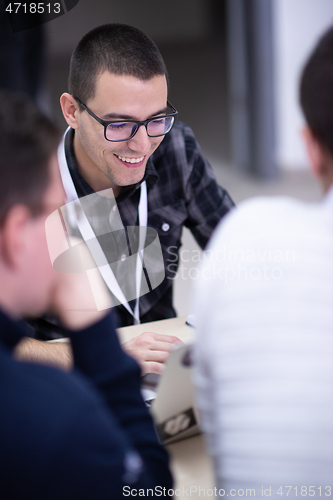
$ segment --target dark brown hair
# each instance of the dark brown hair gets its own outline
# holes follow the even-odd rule
[[[51,156],[56,152],[60,137],[58,130],[50,120],[39,111],[35,104],[22,94],[15,93],[10,91],[0,90],[0,224],[2,224],[9,209],[17,203],[22,203],[30,207],[34,216],[42,211],[42,198],[49,181],[49,164]]]
[[[97,75],[105,71],[118,75],[130,75],[144,81],[148,80],[155,76],[165,75],[168,81],[166,67],[158,48],[152,40],[137,28],[122,24],[106,24],[94,29],[83,37],[74,51],[71,58],[68,85],[69,92],[86,104],[89,99],[94,97]]]
[[[302,72],[300,87],[300,103],[307,122],[312,132],[316,138],[329,152],[333,158],[333,26],[321,38],[310,56]]]

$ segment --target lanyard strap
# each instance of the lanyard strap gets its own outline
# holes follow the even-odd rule
[[[139,229],[139,245],[136,262],[136,302],[134,310],[130,307],[107,260],[105,254],[83,209],[76,191],[68,166],[65,153],[65,137],[70,128],[69,126],[63,137],[58,149],[58,160],[63,184],[66,194],[68,202],[67,206],[73,218],[74,216],[83,239],[86,243],[96,263],[101,263],[98,268],[107,286],[112,293],[134,318],[135,324],[140,324],[139,309],[139,301],[143,269],[143,256],[146,237],[148,217],[148,207],[147,188],[145,180],[141,185],[140,190],[140,197],[138,210],[140,231]],[[79,216],[74,208],[74,203],[80,205]]]

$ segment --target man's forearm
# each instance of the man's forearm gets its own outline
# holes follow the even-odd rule
[[[57,367],[68,371],[73,365],[73,360],[71,346],[69,342],[53,343],[41,341],[29,338],[23,338],[21,342],[16,347],[14,353],[16,359],[23,361],[33,362],[56,366]]]
[[[96,324],[77,332],[69,332],[75,365],[80,372],[86,375],[104,397],[103,398],[119,427],[119,432],[124,433],[125,443],[138,452],[142,458],[146,469],[140,480],[141,486],[150,488],[160,484],[172,486],[172,480],[168,468],[168,458],[165,451],[159,443],[153,425],[152,419],[143,401],[140,390],[141,383],[139,366],[133,359],[124,352],[120,345],[118,336],[114,328],[111,313]]]

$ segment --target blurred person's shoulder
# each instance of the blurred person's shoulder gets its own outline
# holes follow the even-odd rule
[[[252,240],[256,238],[283,237],[290,237],[299,236],[303,233],[309,233],[309,231],[327,228],[326,219],[327,211],[323,202],[309,203],[294,198],[278,196],[280,197],[262,197],[250,198],[238,204],[220,223],[210,242],[210,247],[218,245],[221,239],[225,242],[226,240],[233,241],[235,244],[241,241]]]

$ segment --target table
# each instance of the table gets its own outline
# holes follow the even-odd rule
[[[203,436],[199,435],[167,446],[171,460],[171,468],[175,481],[174,490],[178,489],[175,499],[189,497],[193,499],[201,498],[207,496],[207,490],[214,488],[214,484],[213,469],[211,461],[206,451]],[[184,343],[190,343],[194,337],[193,329],[186,324],[186,317],[180,317],[121,328],[117,330],[121,342],[125,342],[138,335],[147,331],[157,333],[178,336]],[[199,488],[201,488],[201,496],[200,492]]]
[[[167,446],[171,460],[170,464],[174,479],[174,490],[178,489],[175,499],[189,498],[196,499],[213,495],[207,494],[207,490],[214,489],[214,480],[212,463],[205,449],[205,443],[202,435],[198,435]],[[194,330],[186,324],[186,317],[174,318],[116,329],[122,344],[123,343],[140,334],[148,331],[163,334],[176,336],[186,343],[192,342],[194,338]],[[66,339],[59,339],[58,341],[62,342]]]

